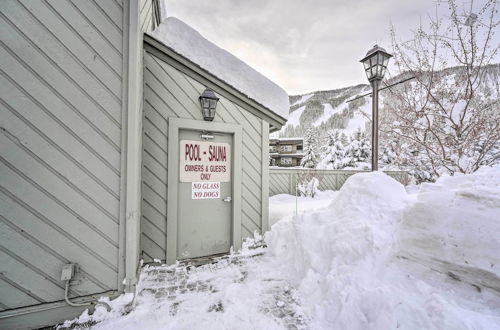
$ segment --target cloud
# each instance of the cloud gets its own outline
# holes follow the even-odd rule
[[[291,94],[301,94],[316,90],[339,88],[367,82],[359,61],[374,44],[378,43],[386,49],[390,49],[389,30],[390,21],[394,24],[403,38],[409,35],[429,13],[434,13],[436,2],[432,0],[411,1],[407,0],[311,0],[305,1],[293,0],[167,0],[167,14],[181,19],[196,29],[205,37],[219,46],[229,51],[280,85]]]

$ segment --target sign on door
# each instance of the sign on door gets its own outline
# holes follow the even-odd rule
[[[220,182],[192,182],[192,199],[217,199],[221,197],[220,192]]]
[[[219,143],[202,141],[180,140],[180,166],[179,181],[184,182],[229,182],[231,174],[231,146],[227,143]]]

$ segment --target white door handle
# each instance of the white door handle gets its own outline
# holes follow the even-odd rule
[[[231,202],[232,198],[229,196],[225,198],[222,200],[225,202]]]

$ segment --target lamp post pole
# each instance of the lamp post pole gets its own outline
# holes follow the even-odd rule
[[[379,85],[383,78],[387,69],[389,58],[393,56],[387,52],[382,47],[375,45],[360,62],[362,63],[369,82],[371,83],[372,89],[372,158],[371,171],[378,171],[378,103]]]
[[[380,80],[376,79],[371,81],[372,91],[372,130],[371,134],[372,146],[372,152],[371,171],[378,171],[378,96],[378,92]]]

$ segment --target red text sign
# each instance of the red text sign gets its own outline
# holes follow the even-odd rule
[[[192,182],[192,199],[213,199],[220,198],[220,182]]]
[[[229,143],[219,143],[202,141],[180,140],[180,167],[179,180],[182,182],[229,182],[231,175],[231,149]]]

